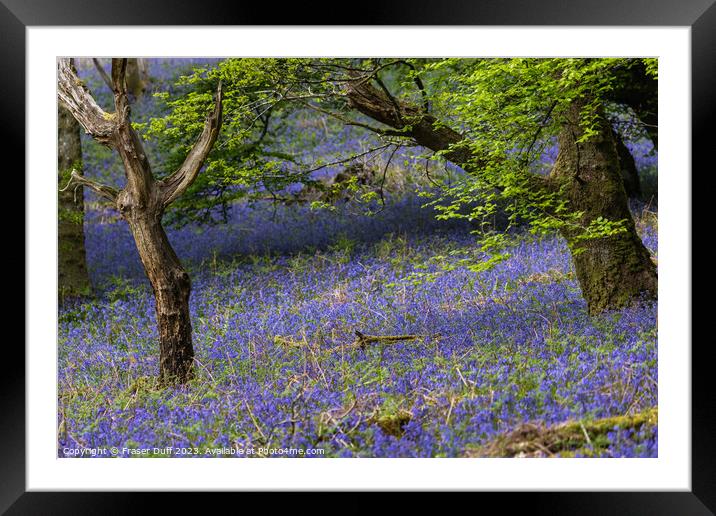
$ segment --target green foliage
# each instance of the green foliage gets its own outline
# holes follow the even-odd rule
[[[192,73],[179,77],[174,93],[162,92],[154,94],[168,114],[136,126],[164,158],[156,173],[161,177],[169,174],[180,165],[203,128],[204,121],[214,105],[216,88],[221,81],[224,93],[223,108],[223,127],[203,171],[187,193],[173,205],[167,215],[167,222],[182,225],[192,220],[207,223],[226,221],[227,207],[234,201],[248,197],[270,195],[301,179],[302,175],[288,174],[285,165],[294,159],[292,154],[283,153],[274,145],[282,130],[282,117],[287,113],[282,109],[276,86],[280,80],[288,80],[295,75],[301,60],[253,59],[227,59],[214,66],[195,68]]]
[[[336,254],[340,263],[348,263],[357,245],[356,241],[350,238],[345,233],[341,233],[329,247],[330,251]]]
[[[335,211],[336,208],[335,205],[329,203],[325,201],[320,200],[316,200],[311,202],[309,206],[313,210],[322,210]]]
[[[73,170],[77,170],[81,175],[83,170],[83,163],[81,159],[73,162],[70,166],[63,170],[59,171],[58,183],[60,188],[64,188],[70,180],[71,176]]]
[[[516,429],[498,436],[490,442],[480,446],[469,446],[464,454],[468,457],[545,457],[549,456],[568,457],[600,457],[609,455],[610,446],[614,444],[609,436],[621,430],[628,430],[636,432],[645,428],[655,428],[658,423],[658,407],[652,407],[633,414],[609,417],[590,420],[568,421],[549,427],[542,425],[523,425]]]
[[[581,212],[571,209],[558,189],[550,188],[546,181],[535,180],[535,172],[540,169],[540,160],[546,148],[552,146],[564,123],[564,117],[574,100],[587,99],[580,113],[581,134],[577,143],[588,141],[598,134],[604,106],[612,90],[619,87],[616,71],[629,68],[640,60],[631,59],[557,59],[507,58],[503,59],[453,59],[437,60],[426,65],[436,79],[431,100],[435,109],[454,116],[459,121],[466,139],[460,144],[468,146],[474,159],[463,168],[469,173],[427,203],[439,212],[438,218],[465,218],[475,223],[485,257],[468,268],[478,273],[505,259],[502,251],[509,242],[509,228],[526,225],[532,234],[540,236],[566,229],[577,235],[576,242],[608,237],[625,230],[624,221],[611,221],[600,218],[584,223]],[[507,217],[506,227],[496,234],[492,221],[499,213]],[[657,61],[646,61],[647,68],[654,68]]]
[[[535,178],[543,167],[542,158],[563,126],[568,108],[578,99],[586,100],[580,113],[581,143],[597,135],[611,91],[620,87],[621,72],[640,63],[651,77],[657,78],[657,59],[601,58],[360,59],[306,58],[241,58],[224,60],[217,65],[199,68],[179,79],[174,93],[157,93],[169,114],[138,126],[167,158],[160,176],[178,167],[203,127],[203,120],[212,107],[214,91],[221,80],[224,93],[224,124],[217,143],[197,181],[167,215],[167,221],[178,225],[193,220],[209,223],[227,219],[229,204],[239,199],[268,198],[278,202],[285,188],[296,183],[312,184],[326,196],[308,200],[312,209],[334,209],[330,197],[350,191],[363,203],[377,202],[380,196],[375,190],[361,192],[355,177],[340,185],[324,186],[310,178],[310,172],[327,166],[342,156],[327,156],[311,152],[324,140],[338,137],[346,126],[371,129],[364,132],[375,140],[376,123],[356,114],[344,97],[344,85],[362,75],[392,97],[394,102],[424,107],[439,122],[459,129],[465,139],[447,149],[427,155],[419,148],[411,155],[425,159],[426,171],[431,163],[444,164],[446,154],[460,149],[472,157],[460,165],[464,171],[444,182],[429,176],[433,188],[426,205],[435,208],[440,219],[465,218],[475,223],[481,255],[470,267],[476,273],[502,261],[512,228],[525,225],[537,236],[567,229],[581,240],[607,237],[623,230],[622,221],[581,221],[582,214],[567,206],[560,191]],[[385,146],[415,144],[398,134],[378,138]],[[423,112],[417,110],[415,116],[406,118],[403,131],[415,126]],[[506,217],[506,223],[497,228],[496,217]]]
[[[643,60],[646,70],[647,75],[651,77],[656,80],[658,80],[658,58],[645,58]]]
[[[68,204],[61,201],[58,204],[58,221],[75,225],[82,225],[84,221],[84,211],[75,206],[75,203]],[[74,162],[67,168],[59,171],[58,178],[58,185],[59,189],[64,189],[69,184],[72,172],[76,170],[79,174],[83,174],[83,164],[81,159]],[[62,245],[63,241],[58,243]]]
[[[58,222],[64,222],[69,223],[75,225],[82,225],[84,221],[84,213],[75,209],[68,209],[63,207],[59,207],[58,212]],[[71,246],[67,249],[72,250],[71,244],[66,244]],[[58,244],[63,246],[63,241]]]
[[[107,288],[106,293],[108,299],[112,302],[120,300],[126,300],[134,296],[142,295],[146,293],[146,287],[137,283],[119,276],[114,276]]]

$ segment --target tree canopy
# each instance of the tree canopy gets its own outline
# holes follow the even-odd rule
[[[578,240],[600,238],[624,231],[624,221],[597,217],[585,222],[580,211],[573,209],[548,175],[551,165],[544,155],[554,146],[570,106],[577,99],[585,99],[580,108],[581,143],[597,135],[601,118],[607,117],[614,125],[619,119],[634,130],[648,132],[634,109],[626,104],[624,91],[634,87],[635,70],[641,74],[641,82],[657,81],[656,59],[613,58],[603,59],[476,58],[416,59],[377,59],[294,58],[261,59],[242,58],[222,60],[217,66],[202,67],[179,80],[175,91],[158,93],[167,108],[166,116],[154,119],[140,128],[167,155],[166,169],[174,168],[201,130],[203,118],[212,105],[212,93],[220,80],[226,92],[224,129],[208,158],[205,169],[186,196],[177,202],[169,220],[178,223],[195,218],[205,221],[220,220],[235,199],[272,196],[278,201],[291,184],[320,184],[311,173],[332,164],[344,165],[359,157],[382,153],[390,161],[397,151],[426,164],[452,162],[464,172],[460,181],[435,185],[429,202],[441,212],[440,218],[465,217],[475,222],[481,235],[482,251],[494,251],[491,258],[472,265],[477,269],[498,261],[506,235],[489,224],[498,211],[508,218],[507,228],[526,224],[534,234],[542,234],[567,229],[579,232]],[[310,151],[322,139],[355,138],[356,134],[365,144],[359,150],[317,159]],[[296,120],[308,114],[325,124],[321,133],[296,130]],[[432,143],[429,126],[437,130],[444,142]]]

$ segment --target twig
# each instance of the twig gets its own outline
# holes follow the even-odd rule
[[[268,444],[268,441],[264,433],[258,423],[253,413],[247,400],[244,400],[245,406],[254,425],[263,439],[264,439],[265,444]]]
[[[99,73],[101,77],[110,90],[110,91],[114,91],[112,81],[102,65],[97,58],[92,58],[95,67]]]
[[[458,367],[455,368],[462,382],[465,386],[465,387],[469,389],[469,386]]]
[[[210,377],[213,382],[217,382],[216,381],[211,373],[204,363],[203,365],[203,363],[200,360],[195,357],[194,360],[200,367],[204,369],[208,376]]]
[[[330,389],[330,385],[315,353],[312,348],[308,343],[306,339],[305,334],[303,337],[305,346],[303,347],[307,348],[313,359],[323,379],[325,385],[327,389]]]
[[[350,126],[360,127],[380,135],[383,136],[390,136],[401,137],[408,135],[403,131],[388,129],[384,129],[354,120],[343,116],[339,113],[321,108],[313,104],[299,100],[298,102],[306,107],[336,119]]]
[[[543,119],[539,125],[536,131],[530,144],[526,150],[523,155],[523,165],[529,160],[529,155],[538,139],[540,134],[542,130],[545,126],[558,102],[554,100],[548,109]]]
[[[450,400],[450,404],[446,418],[445,423],[447,426],[449,423],[450,417],[454,406],[455,400],[455,398],[451,396]]]
[[[396,144],[391,153],[385,165],[382,176],[379,192],[382,205],[381,211],[385,208],[384,187],[385,182],[388,169],[392,160],[394,156],[397,151],[403,145],[398,145]]]
[[[591,446],[592,444],[591,440],[587,432],[585,427],[582,422],[583,421],[579,421],[579,424],[582,431],[588,444]]]

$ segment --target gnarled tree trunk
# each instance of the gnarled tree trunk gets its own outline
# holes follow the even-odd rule
[[[579,123],[579,113],[583,101],[577,101],[571,107],[559,139],[560,153],[553,172],[546,182],[539,176],[529,177],[532,187],[552,189],[555,183],[565,184],[564,194],[572,210],[585,212],[581,221],[585,225],[600,216],[611,221],[626,220],[626,232],[607,238],[577,242],[575,233],[569,232],[564,234],[570,244],[578,279],[590,313],[595,314],[606,310],[620,308],[635,301],[643,294],[652,297],[657,296],[657,280],[656,269],[637,233],[629,209],[620,171],[620,166],[611,130],[604,118],[601,134],[588,142],[577,145],[575,141],[582,133]],[[423,110],[391,97],[385,92],[374,87],[366,80],[360,79],[346,85],[346,93],[349,106],[377,121],[394,129],[384,133],[412,138],[417,143],[434,151],[444,151],[443,157],[471,173],[479,173],[482,160],[471,153],[464,137]]]
[[[110,114],[103,111],[77,76],[70,59],[59,59],[58,97],[77,120],[97,141],[113,148],[120,154],[125,170],[126,186],[120,191],[73,173],[72,179],[78,183],[88,187],[115,204],[129,226],[147,276],[152,286],[155,298],[160,352],[159,380],[165,384],[183,383],[192,378],[194,353],[192,341],[192,329],[189,311],[190,279],[169,242],[161,223],[163,211],[193,183],[220,131],[222,112],[222,91],[219,83],[215,107],[207,119],[202,132],[180,168],[164,180],[155,180],[140,139],[131,124],[126,78],[127,72],[127,59],[113,59],[111,84],[114,94],[115,112]]]
[[[591,314],[626,306],[642,295],[653,298],[657,297],[657,275],[656,268],[636,231],[620,172],[620,166],[616,146],[608,122],[604,116],[600,117],[599,133],[585,142],[577,143],[583,132],[579,120],[580,111],[584,105],[585,100],[575,100],[569,108],[559,138],[559,153],[550,177],[551,182],[560,187],[568,200],[570,210],[583,212],[580,223],[586,226],[599,217],[612,221],[625,221],[625,231],[612,236],[585,240],[576,239],[582,231],[565,229],[563,233],[571,249],[578,281]]]
[[[74,189],[68,188],[58,192],[58,293],[60,301],[70,297],[85,296],[91,294],[91,286],[87,268],[84,238],[84,197],[82,188]],[[61,188],[67,184],[73,169],[82,172],[82,156],[79,124],[66,109],[58,106],[58,178]]]
[[[194,354],[192,339],[192,328],[189,311],[189,303],[191,287],[190,278],[170,244],[161,223],[162,206],[158,199],[152,197],[147,204],[138,201],[126,190],[119,193],[117,200],[118,209],[128,224],[135,241],[136,246],[147,276],[153,289],[160,346],[159,373],[160,381],[165,384],[186,382],[193,377],[192,367]]]

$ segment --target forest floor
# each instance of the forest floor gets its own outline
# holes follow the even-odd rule
[[[321,450],[321,456],[362,457],[548,456],[649,457],[657,456],[657,305],[649,303],[589,318],[564,243],[558,238],[517,237],[508,259],[487,272],[473,273],[459,266],[443,272],[436,264],[456,263],[475,249],[475,238],[464,225],[440,225],[410,202],[394,206],[373,217],[356,217],[336,212],[316,214],[300,207],[282,210],[238,208],[231,225],[199,230],[188,226],[170,233],[170,239],[190,271],[193,287],[191,302],[197,377],[187,386],[161,389],[156,382],[158,349],[153,300],[125,225],[95,212],[86,218],[88,261],[96,291],[95,299],[62,306],[59,315],[58,456],[74,456],[73,449],[118,447],[118,456],[130,456],[129,448],[174,449],[169,455],[210,456],[253,450],[257,456],[284,456],[288,449]],[[638,223],[643,240],[656,259],[657,235],[655,217],[643,216]]]

